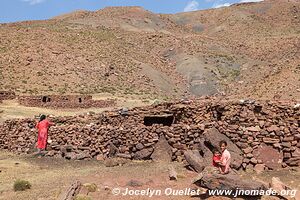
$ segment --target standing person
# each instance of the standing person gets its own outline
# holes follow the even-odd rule
[[[36,128],[38,129],[38,133],[37,146],[38,152],[36,153],[40,154],[42,150],[45,150],[47,145],[48,131],[49,127],[55,124],[47,120],[45,115],[41,115],[40,118],[39,122],[37,123]]]
[[[227,142],[223,140],[221,141],[220,141],[219,145],[222,153],[221,158],[219,165],[220,166],[219,169],[221,174],[225,174],[229,173],[230,169],[230,165],[231,157],[230,153],[227,149]]]

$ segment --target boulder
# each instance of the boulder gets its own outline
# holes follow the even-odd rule
[[[291,158],[285,161],[286,164],[290,166],[300,166],[300,157],[293,157],[295,158]]]
[[[131,180],[127,182],[126,186],[135,187],[140,187],[144,185],[143,182],[142,182],[138,180]]]
[[[196,148],[199,152],[202,157],[203,163],[206,166],[210,166],[212,162],[213,153],[212,152],[205,144],[205,142],[204,138],[201,138],[199,143]]]
[[[116,157],[127,159],[131,159],[133,157],[129,154],[123,153],[118,153],[117,152]]]
[[[144,147],[144,145],[140,143],[139,142],[136,146],[137,151],[138,150],[142,150]]]
[[[205,164],[202,157],[199,152],[200,151],[194,150],[188,150],[184,152],[184,155],[185,159],[188,163],[195,171],[199,173],[202,172],[206,165]]]
[[[72,183],[70,187],[65,191],[61,193],[57,199],[64,200],[73,200],[75,196],[77,196],[81,189],[82,185],[80,181],[74,181],[76,182]]]
[[[46,156],[53,157],[55,155],[55,151],[53,150],[51,150],[47,152]]]
[[[281,142],[280,141],[280,139],[272,138],[263,138],[263,142],[267,144],[273,144]]]
[[[291,147],[291,143],[289,142],[283,142],[281,143],[282,147],[290,148]]]
[[[64,158],[70,160],[76,160],[77,158],[77,156],[75,152],[67,152],[66,154],[65,152]]]
[[[90,158],[90,156],[89,152],[81,152],[77,154],[76,159],[81,160],[88,158]]]
[[[294,136],[288,136],[283,138],[283,142],[290,142],[294,141]]]
[[[279,192],[285,190],[291,190],[291,188],[286,185],[277,177],[272,177],[270,185],[270,187],[276,191],[277,192]]]
[[[151,155],[153,152],[153,148],[147,148],[143,149],[139,151],[138,151],[133,155],[133,159],[138,160],[144,160],[149,159]]]
[[[275,125],[272,125],[266,129],[268,130],[266,131],[271,132],[275,132],[280,130],[280,128],[279,127]]]
[[[109,158],[104,160],[104,165],[107,167],[112,167],[119,166],[123,165],[129,161],[128,159],[118,158]]]
[[[118,152],[118,149],[113,142],[110,142],[109,145],[109,152],[108,156],[110,157],[114,157]]]
[[[237,189],[242,190],[266,190],[267,186],[260,182],[253,180],[246,180],[237,175],[231,174],[224,175],[215,173],[211,173],[213,174],[204,174],[201,179],[194,183],[197,185],[211,190],[217,189],[224,190],[233,190],[233,191]]]
[[[227,148],[231,155],[231,167],[235,169],[237,169],[241,166],[243,158],[242,154],[243,154],[241,150],[225,135],[221,133],[215,128],[212,128],[207,131],[206,131],[204,135],[206,142],[207,142],[213,146],[215,148],[219,148],[219,143],[221,140],[225,140],[227,143]]]
[[[248,143],[236,142],[236,145],[241,148],[244,149],[248,147],[249,147]]]
[[[66,146],[61,146],[60,149],[60,151],[63,157],[68,153],[72,152],[73,148],[73,146],[71,145],[64,145]]]
[[[282,199],[291,199],[290,197],[294,197],[295,198],[291,198],[294,199],[299,200],[300,198],[299,197],[299,193],[294,189],[290,187],[285,184],[277,177],[272,177],[271,182],[269,185],[274,191],[276,191],[279,197],[282,197]],[[281,196],[281,192],[284,191],[295,191],[295,194],[293,194],[285,195]]]
[[[166,162],[170,162],[172,159],[172,148],[169,144],[164,135],[162,135],[161,137],[160,135],[159,141],[155,144],[153,154],[152,152],[151,158],[153,161]]]
[[[246,147],[248,148],[243,149],[243,152],[246,154],[250,153],[254,150],[250,147]]]
[[[96,156],[96,160],[100,161],[104,161],[105,159],[103,154],[100,154]]]
[[[257,159],[253,157],[253,158],[250,159],[250,162],[253,164],[257,164],[258,163]]]
[[[283,161],[283,154],[279,152],[275,149],[270,146],[264,145],[266,144],[261,144],[258,148],[253,151],[253,153],[254,157],[258,160],[262,160],[262,161],[266,166],[267,167],[271,169],[277,169],[281,168],[281,165]]]
[[[263,164],[257,164],[254,166],[254,170],[257,174],[261,174],[265,169],[265,165]]]
[[[261,130],[259,126],[254,126],[256,127],[253,126],[251,127],[247,127],[246,130],[253,132],[259,132]]]
[[[245,168],[246,172],[248,172],[250,173],[254,171],[254,165],[251,163],[250,163],[246,166],[246,170]]]

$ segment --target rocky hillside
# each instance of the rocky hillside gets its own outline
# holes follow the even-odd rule
[[[32,21],[4,24],[0,24],[0,73],[1,90],[13,90],[20,94],[69,93],[87,93],[92,94],[106,92],[114,94],[134,94],[146,97],[181,97],[189,94],[200,95],[223,94],[240,97],[271,98],[300,98],[300,1],[279,0],[267,0],[259,3],[250,3],[236,4],[229,7],[169,15],[155,14],[138,7],[109,7],[95,12],[85,11],[78,11],[60,16],[44,21]]]

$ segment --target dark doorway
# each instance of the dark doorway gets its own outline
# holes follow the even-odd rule
[[[45,96],[42,97],[42,102],[46,103],[47,101],[47,97]]]
[[[144,119],[144,125],[149,126],[153,125],[154,124],[163,124],[165,126],[171,126],[174,122],[174,116],[171,114],[168,114],[164,115],[159,115],[145,116]]]
[[[79,98],[79,103],[82,103],[82,98]]]
[[[220,106],[217,106],[214,113],[213,113],[215,118],[219,121],[221,121],[223,116],[224,111],[225,113],[225,108]]]
[[[254,112],[256,113],[260,113],[262,110],[262,106],[260,105],[256,105],[254,108]]]

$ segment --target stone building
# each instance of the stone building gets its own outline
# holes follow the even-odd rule
[[[18,99],[19,103],[22,105],[30,107],[42,107],[61,108],[78,108],[99,107],[107,107],[114,106],[115,103],[114,100],[93,100],[91,95],[44,95],[39,96],[19,96]]]

